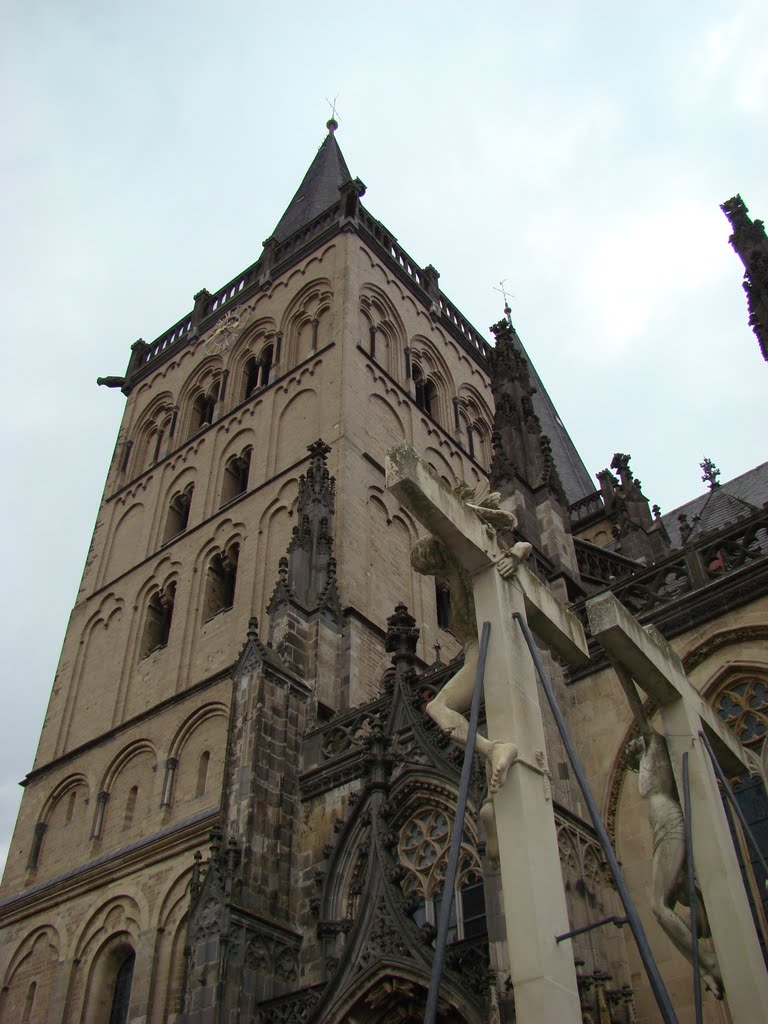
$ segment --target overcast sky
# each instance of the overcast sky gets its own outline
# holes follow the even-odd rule
[[[764,460],[767,369],[747,322],[741,263],[728,245],[729,227],[718,204],[740,191],[753,216],[767,218],[768,7],[763,0],[716,2],[506,2],[246,2],[22,0],[4,5],[0,30],[2,226],[0,413],[5,497],[0,512],[6,543],[2,584],[3,711],[0,738],[0,859],[5,852],[25,773],[30,770],[68,616],[75,596],[124,402],[121,393],[95,387],[97,375],[123,374],[135,338],[153,339],[190,309],[195,291],[219,287],[256,259],[324,137],[328,98],[338,94],[338,138],[351,172],[369,187],[364,202],[419,264],[435,264],[445,292],[481,332],[503,315],[496,284],[506,277],[516,326],[591,474],[608,465],[615,450],[629,452],[648,497],[667,511],[701,492],[699,461],[712,457],[727,480]]]

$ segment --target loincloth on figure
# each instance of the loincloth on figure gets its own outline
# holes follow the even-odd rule
[[[673,804],[656,813],[652,822],[653,840],[653,849],[654,855],[663,842],[669,840],[681,841],[685,845],[685,819],[678,805]]]

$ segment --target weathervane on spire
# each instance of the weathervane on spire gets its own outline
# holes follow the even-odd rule
[[[339,97],[340,93],[337,93],[332,102],[326,97],[326,101],[331,108],[331,117],[326,124],[326,126],[332,135],[338,127],[338,123],[336,119],[336,103]]]
[[[505,288],[505,284],[508,279],[506,278],[499,281],[499,287],[494,286],[494,290],[501,293],[504,299],[504,312],[510,327],[512,327],[511,314],[511,309],[509,303],[509,297],[515,297],[513,294],[508,294]]]

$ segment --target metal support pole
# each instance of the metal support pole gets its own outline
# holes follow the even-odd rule
[[[447,944],[447,938],[454,887],[457,873],[467,800],[473,760],[491,625],[484,621],[482,629],[477,667],[470,713],[469,725],[450,851],[445,875],[430,983],[423,1024],[435,1024],[440,983]]]
[[[700,731],[699,736],[710,757],[714,770],[728,800],[738,817],[745,834],[760,862],[766,875],[766,882],[768,885],[768,865],[751,828],[747,822],[743,812],[737,801],[713,750],[709,740],[704,732]]]
[[[644,967],[664,1024],[677,1024],[677,1018],[646,937],[641,921],[634,906],[598,808],[593,797],[568,728],[550,683],[547,677],[532,635],[526,621],[520,613],[513,611],[513,617],[519,624],[534,662],[539,680],[545,693],[589,812],[602,849],[618,891]]]
[[[612,915],[595,922],[569,931],[555,937],[558,944],[562,941],[591,931],[599,927],[612,923],[618,928],[624,927],[622,926],[628,923],[627,918],[616,915]]]
[[[684,752],[682,759],[682,765],[684,800],[684,817],[687,863],[688,888],[690,912],[690,925],[692,936],[692,954],[695,1014],[696,1024],[703,1024],[703,1016],[698,939],[699,935],[697,916],[697,898],[695,882],[694,860],[692,834],[691,808],[688,752]]]

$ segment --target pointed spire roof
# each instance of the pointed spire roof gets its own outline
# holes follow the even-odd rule
[[[351,176],[340,148],[335,138],[337,122],[332,119],[327,122],[328,134],[321,145],[297,191],[274,230],[273,235],[280,243],[300,229],[339,200],[339,187],[351,180]]]

